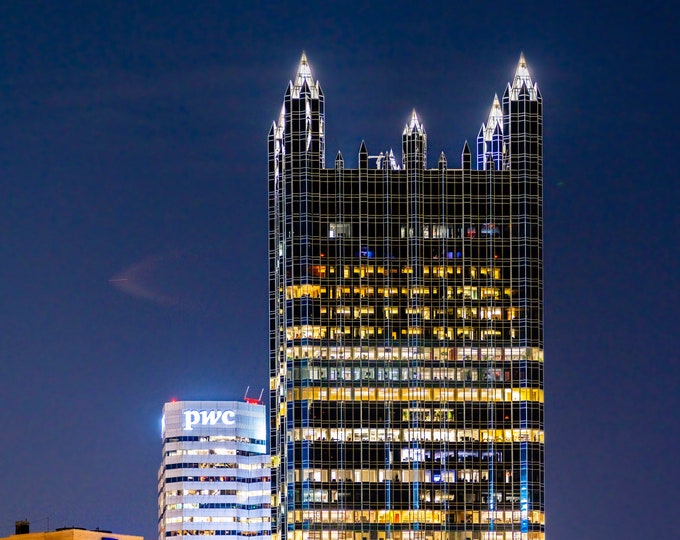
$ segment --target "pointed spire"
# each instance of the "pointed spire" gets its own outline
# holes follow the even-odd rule
[[[342,155],[340,151],[339,150],[336,156],[335,163],[336,168],[339,167],[341,167],[341,169],[344,165],[344,160]]]
[[[362,140],[359,151],[358,162],[359,169],[368,169],[368,152],[366,148],[365,142],[366,141]]]
[[[522,87],[525,86],[531,100],[535,100],[536,98],[537,86],[532,81],[523,52],[522,52],[517,66],[513,82],[511,86],[511,90],[510,95],[511,99],[516,100],[522,91]]]
[[[412,112],[411,118],[409,123],[405,126],[403,134],[406,135],[410,133],[417,133],[421,135],[425,133],[424,126],[420,122],[417,115],[415,107]]]
[[[388,154],[389,164],[390,168],[393,170],[400,170],[400,167],[396,161],[393,150],[391,147],[390,150]]]
[[[314,84],[313,77],[311,71],[305,52],[303,51],[300,61],[295,82],[295,86],[300,86],[303,80],[307,80],[312,86]]]
[[[283,134],[285,127],[285,101],[281,109],[279,117],[278,123],[276,123],[276,139],[283,139]]]
[[[467,170],[471,169],[471,154],[469,146],[466,139],[461,155],[461,161],[462,169]]]
[[[515,77],[513,83],[513,87],[516,88],[520,87],[519,81],[525,82],[529,86],[533,86],[525,58],[522,51],[516,70]]]
[[[301,86],[299,88],[299,94],[302,95],[311,95],[311,93],[309,83],[307,79],[303,79],[302,82]]]
[[[306,83],[312,98],[319,98],[319,87],[317,82],[315,82],[306,56],[305,52],[303,51],[298,68],[297,74],[293,86],[293,97],[297,98],[300,96],[300,92],[303,88],[305,83]]]
[[[498,128],[502,134],[503,130],[503,116],[501,106],[497,94],[495,94],[492,106],[486,123],[484,126],[484,141],[491,141],[493,136]]]
[[[447,160],[445,155],[443,151],[440,154],[438,162],[438,168],[441,170],[446,170],[447,168]]]

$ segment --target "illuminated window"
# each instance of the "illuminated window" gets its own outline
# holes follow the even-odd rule
[[[492,298],[495,299],[500,298],[500,289],[495,287],[481,287],[481,299],[488,299]]]
[[[420,287],[416,286],[418,287],[414,287],[410,290],[411,294],[411,297],[424,296],[429,296],[430,294],[430,288],[428,287]]]
[[[347,223],[329,223],[329,230],[328,234],[329,238],[351,237],[351,224]]]
[[[432,225],[432,238],[449,238],[453,236],[453,227],[448,226],[444,225]]]
[[[324,278],[326,277],[326,266],[314,265],[312,266],[311,267],[311,275]]]
[[[491,268],[484,267],[480,268],[480,276],[484,278],[487,278],[500,279],[501,275],[501,271],[500,268]]]
[[[353,315],[355,319],[357,319],[363,316],[364,317],[371,315],[374,315],[374,307],[372,306],[363,306],[359,307],[354,307],[353,310]]]
[[[417,308],[406,308],[404,312],[408,315],[419,315],[423,317],[423,319],[430,320],[430,307],[419,307]]]
[[[519,309],[517,308],[509,308],[507,309],[506,310],[506,318],[509,320],[513,320],[518,317],[519,313]]]
[[[378,288],[378,296],[384,296],[385,298],[398,296],[399,294],[399,289],[396,287],[390,287],[388,288]]]
[[[433,327],[433,336],[440,340],[449,339],[453,339],[453,327]]]
[[[517,289],[505,288],[503,292],[503,296],[511,298],[517,296]]]
[[[500,330],[490,329],[484,329],[483,331],[482,329],[480,335],[482,340],[488,339],[492,337],[497,337],[501,335],[502,334]]]
[[[425,449],[421,448],[403,448],[401,451],[401,462],[424,462],[426,457],[425,453]]]
[[[483,307],[480,310],[480,318],[484,319],[499,320],[502,318],[502,313],[501,308],[491,307],[487,308]]]
[[[335,290],[336,295],[335,293],[336,298],[340,298],[344,296],[348,296],[352,293],[350,287],[337,286]]]
[[[403,225],[400,228],[400,237],[403,238],[410,238],[414,237],[415,232],[413,227],[407,227]]]
[[[363,339],[367,339],[373,337],[375,334],[375,327],[366,327],[362,326],[354,329],[354,336]]]
[[[460,327],[456,329],[456,334],[458,338],[464,338],[473,339],[475,334],[474,329],[470,327]]]
[[[472,299],[474,300],[478,299],[478,288],[470,286],[464,286],[462,287],[460,286],[456,288],[456,294],[458,298],[468,299]],[[449,290],[451,288],[447,288],[447,295]]]
[[[464,308],[456,308],[456,314],[457,318],[466,319],[477,318],[477,314],[478,312],[477,308],[466,307]]]
[[[367,297],[373,297],[375,291],[373,287],[367,286],[362,286],[358,287],[354,287],[353,290],[353,294],[362,298]]]

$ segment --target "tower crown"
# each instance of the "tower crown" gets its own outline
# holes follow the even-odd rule
[[[495,94],[493,102],[486,125],[483,127],[484,133],[484,141],[491,141],[496,129],[499,128],[502,135],[503,129],[503,118],[501,106],[497,94]]]
[[[410,121],[405,127],[402,136],[402,161],[404,168],[411,170],[420,169],[425,169],[427,160],[427,138],[424,127],[420,122],[414,108]]]
[[[524,86],[531,100],[536,100],[537,98],[538,89],[537,84],[533,83],[530,75],[524,55],[521,52],[512,85],[508,85],[509,89],[510,99],[517,100]]]
[[[314,79],[305,53],[303,51],[300,61],[296,77],[294,83],[292,83],[292,98],[299,98],[306,82],[306,86],[311,95],[311,97],[315,99],[319,97],[320,89],[318,82],[314,81]]]
[[[419,135],[424,135],[425,133],[424,125],[421,124],[419,120],[415,109],[413,109],[410,121],[404,128],[403,135],[407,135],[411,133],[416,133]]]

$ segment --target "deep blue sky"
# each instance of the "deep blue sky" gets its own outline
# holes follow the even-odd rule
[[[29,2],[0,2],[0,537],[12,533],[14,520],[30,518],[36,531],[66,525],[99,527],[156,538],[156,474],[161,456],[159,420],[162,403],[173,398],[241,398],[249,384],[252,394],[267,386],[266,138],[303,49],[327,96],[327,160],[340,149],[351,167],[362,138],[372,154],[393,147],[399,156],[401,130],[415,106],[428,132],[430,167],[442,149],[454,165],[466,138],[472,143],[494,97],[512,77],[521,50],[544,97],[547,474],[549,539],[670,538],[677,534],[679,421],[678,258],[678,68],[677,13],[671,2],[481,2],[460,7],[453,2],[290,3],[284,2]],[[121,273],[137,286],[128,293],[114,286]]]

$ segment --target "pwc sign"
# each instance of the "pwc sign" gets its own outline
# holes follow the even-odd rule
[[[227,426],[234,425],[236,414],[233,410],[183,410],[184,420],[184,430],[189,431],[193,430],[194,426],[215,426],[219,424]]]

